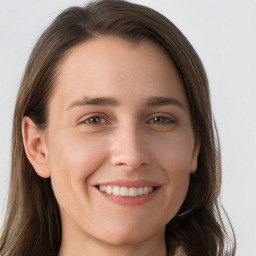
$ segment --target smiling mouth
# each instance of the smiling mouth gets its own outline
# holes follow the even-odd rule
[[[116,186],[105,185],[101,185],[97,187],[100,191],[109,195],[119,196],[124,197],[136,197],[145,195],[150,194],[154,191],[155,187],[150,186],[138,187],[134,187]]]

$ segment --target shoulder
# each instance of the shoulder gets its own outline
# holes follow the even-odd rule
[[[184,250],[180,245],[176,250],[174,256],[187,256],[187,255]]]

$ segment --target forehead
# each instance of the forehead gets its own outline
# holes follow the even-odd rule
[[[148,68],[148,70],[161,66],[163,72],[172,69],[172,72],[179,75],[170,57],[164,48],[155,42],[147,39],[144,39],[137,42],[114,36],[102,36],[104,37],[92,38],[70,49],[63,58],[58,68],[60,74],[74,72],[82,67],[84,71],[91,71],[90,68],[102,68],[101,70],[97,70],[98,72],[106,69],[106,65],[111,68],[113,67],[121,69],[126,67],[126,65],[136,64],[134,67]]]
[[[80,93],[94,97],[101,96],[110,96],[117,95],[124,98],[129,95],[136,99],[147,95],[152,96],[165,96],[171,89],[178,88],[184,94],[183,82],[175,66],[166,51],[160,46],[153,41],[145,40],[138,42],[134,42],[111,36],[107,36],[91,39],[76,46],[69,50],[62,60],[58,68],[58,74],[55,85],[54,96],[53,98],[58,96],[67,102],[78,96]]]

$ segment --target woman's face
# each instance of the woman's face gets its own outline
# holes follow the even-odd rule
[[[133,244],[140,243],[150,238],[164,239],[165,226],[176,214],[184,200],[188,189],[190,172],[194,172],[197,167],[197,156],[199,147],[195,140],[192,129],[190,112],[182,81],[172,61],[161,47],[150,41],[145,40],[138,43],[134,43],[115,37],[110,36],[93,39],[75,47],[65,56],[59,67],[55,90],[49,102],[49,123],[44,133],[47,167],[50,174],[53,188],[60,208],[63,236],[63,242],[70,240],[77,244],[85,238],[94,239],[116,245]]]

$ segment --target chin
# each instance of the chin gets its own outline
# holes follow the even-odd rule
[[[165,230],[165,226],[161,229],[155,229],[151,223],[150,223],[146,225],[135,225],[127,226],[129,225],[121,226],[123,225],[117,226],[115,229],[112,225],[111,231],[104,235],[105,240],[110,244],[117,246],[129,245],[133,245],[141,243],[146,241],[155,236],[160,236],[164,235]]]
[[[112,237],[108,237],[108,239],[106,242],[115,246],[121,246],[130,245],[128,246],[139,244],[143,242],[144,242],[150,238],[150,236],[144,231],[139,234],[137,231],[134,235],[134,232],[131,232],[123,234],[118,235],[113,235]]]

